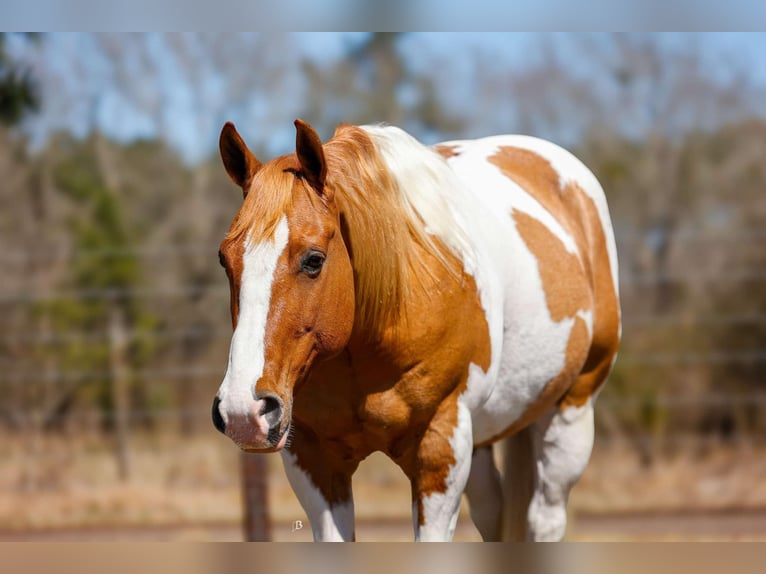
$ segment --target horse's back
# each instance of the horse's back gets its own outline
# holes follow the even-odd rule
[[[585,164],[569,151],[549,141],[530,136],[518,135],[498,135],[479,139],[448,142],[435,146],[445,157],[455,173],[464,181],[468,190],[493,213],[506,213],[514,209],[527,212],[546,222],[550,222],[549,213],[560,224],[575,218],[583,219],[590,216],[576,209],[554,211],[550,196],[554,188],[558,188],[563,197],[575,185],[593,201],[599,224],[605,236],[609,267],[616,287],[618,282],[616,248],[605,194],[598,180]]]
[[[482,293],[490,325],[496,326],[492,334],[494,355],[490,374],[467,393],[473,393],[475,434],[477,444],[520,429],[554,404],[580,406],[596,393],[612,366],[620,333],[616,249],[604,191],[593,174],[574,155],[550,142],[526,136],[509,135],[443,144],[437,147],[476,203],[474,230],[486,256],[479,285],[495,285],[494,294]]]

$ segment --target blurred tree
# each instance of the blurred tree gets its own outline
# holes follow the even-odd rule
[[[38,84],[28,69],[9,53],[7,46],[9,34],[0,32],[0,176],[4,182],[0,189],[0,236],[3,240],[4,251],[10,252],[10,258],[4,262],[10,269],[3,282],[7,294],[32,287],[40,269],[32,258],[25,258],[19,246],[30,245],[34,232],[29,224],[29,215],[41,214],[40,198],[32,191],[34,180],[27,151],[15,133],[15,129],[24,119],[38,110],[41,102]],[[0,407],[0,411],[17,425],[29,424],[33,421],[24,419],[29,410],[23,408],[40,402],[39,386],[35,384],[25,385],[5,377],[2,390],[6,400]],[[2,333],[21,333],[27,330],[29,324],[35,322],[24,305],[16,305],[12,301],[2,306]],[[20,341],[9,339],[0,342],[0,368],[8,373],[11,368],[25,365],[30,358]],[[36,36],[26,35],[33,41]]]
[[[433,76],[417,74],[408,64],[406,56],[401,49],[401,41],[406,35],[402,33],[378,33],[368,34],[364,40],[350,47],[348,57],[334,64],[321,64],[309,59],[303,60],[303,70],[310,89],[306,94],[304,116],[326,137],[330,136],[337,125],[342,123],[355,124],[386,123],[404,128],[415,136],[432,140],[435,134],[442,136],[459,133],[464,124],[457,116],[448,112],[437,92],[437,81]]]
[[[127,439],[131,404],[146,409],[145,389],[131,373],[145,364],[152,354],[151,343],[129,333],[141,332],[155,322],[136,296],[135,291],[142,283],[142,271],[138,261],[126,252],[135,245],[135,233],[126,218],[124,199],[114,181],[107,173],[113,167],[104,163],[103,153],[111,146],[98,134],[93,134],[87,141],[68,146],[61,161],[54,168],[54,186],[72,201],[73,207],[68,219],[68,226],[75,256],[68,274],[68,287],[81,293],[77,296],[52,301],[47,310],[56,328],[106,334],[104,338],[87,345],[75,340],[62,357],[65,369],[89,373],[83,378],[88,384],[81,388],[94,399],[106,415],[107,427],[116,431],[118,464],[121,477],[127,478],[129,472]],[[71,405],[70,395],[64,393],[61,405]],[[101,252],[109,253],[107,257],[92,256]],[[64,413],[58,408],[54,411],[59,417]]]
[[[183,34],[114,36],[101,34],[94,37],[96,47],[107,58],[111,84],[137,113],[148,118],[162,140],[173,144],[184,133],[198,141],[197,149],[208,150],[217,141],[219,131],[226,121],[235,120],[255,151],[261,155],[275,122],[283,118],[282,107],[289,104],[289,98],[271,98],[273,93],[282,89],[289,92],[296,80],[288,65],[297,52],[289,37],[258,34]],[[174,349],[174,359],[190,368],[202,367],[221,353],[213,338],[225,309],[211,288],[226,281],[217,263],[216,250],[242,197],[231,186],[217,157],[200,156],[199,151],[192,164],[184,168],[184,180],[157,192],[152,203],[157,207],[163,203],[164,217],[160,220],[147,212],[148,220],[156,224],[145,228],[147,244],[171,243],[209,248],[210,257],[201,257],[198,251],[179,251],[172,266],[177,284],[195,286],[181,296],[172,313],[165,309],[164,314],[175,328],[185,328],[196,333]],[[209,425],[197,415],[199,405],[210,398],[211,386],[202,377],[178,381],[175,402],[184,410],[180,420],[183,432],[188,434]],[[183,94],[191,113],[186,124],[179,126],[176,113],[178,93]],[[155,164],[160,176],[174,178],[179,166],[163,166],[145,156],[146,165]],[[130,161],[122,165],[114,159],[114,177],[125,177],[136,168]],[[93,109],[98,109],[102,92],[92,92]],[[173,83],[168,82],[168,63],[173,65]],[[134,82],[137,75],[145,78],[143,83]],[[94,115],[92,129],[97,129],[98,120]]]
[[[1,33],[0,38],[0,122],[8,126],[12,126],[21,122],[29,114],[39,110],[40,102],[39,86],[28,70],[13,60],[7,51],[6,46],[7,33]]]
[[[42,339],[67,341],[45,346],[45,354],[17,342],[4,344],[1,367],[44,374],[32,384],[17,385],[1,400],[18,405],[45,404],[41,410],[64,420],[72,410],[110,407],[115,400],[103,382],[89,386],[74,375],[85,370],[108,370],[123,357],[154,370],[199,369],[199,377],[181,375],[131,382],[133,404],[183,409],[183,432],[210,426],[206,408],[218,384],[217,373],[226,355],[230,329],[224,276],[217,264],[216,247],[241,199],[213,152],[222,122],[233,119],[259,157],[292,151],[292,118],[302,115],[327,138],[338,123],[388,122],[400,125],[424,141],[516,131],[549,138],[574,150],[596,173],[607,192],[619,245],[626,332],[616,372],[602,396],[635,401],[640,407],[600,416],[604,428],[661,434],[693,429],[759,428],[752,411],[699,407],[671,417],[659,396],[704,397],[714,393],[753,393],[762,388],[763,283],[753,278],[763,266],[763,236],[756,233],[765,220],[763,159],[766,134],[754,103],[765,101],[743,60],[716,74],[691,38],[648,35],[536,36],[514,57],[453,35],[436,41],[410,34],[369,34],[344,38],[343,57],[330,58],[320,50],[309,52],[296,35],[219,34],[86,35],[66,36],[70,56],[45,52],[46,36],[35,45],[38,96],[57,94],[43,102],[47,117],[85,118],[86,128],[50,138],[34,156],[4,129],[0,130],[0,221],[5,261],[14,263],[3,282],[4,294],[36,295],[58,288],[111,291],[123,318],[109,317],[110,301],[64,301],[34,316],[26,305],[3,304],[0,320],[8,340],[32,330]],[[101,126],[146,125],[143,139],[123,144],[102,135]],[[126,348],[109,344],[110,327],[122,323],[129,334],[151,331],[156,336],[139,344],[129,336]],[[8,55],[9,36],[0,36],[0,69],[15,69],[14,84],[27,73]],[[141,298],[136,291],[141,285],[175,291],[171,298]],[[183,160],[176,151],[189,141],[198,142]],[[155,255],[135,256],[137,247]]]
[[[613,35],[541,36],[530,42],[528,65],[498,64],[498,57],[476,50],[476,105],[464,109],[467,122],[476,133],[517,131],[551,139],[572,149],[596,174],[607,193],[620,254],[622,304],[626,322],[619,362],[604,395],[619,401],[636,399],[639,409],[624,409],[608,423],[612,430],[623,424],[632,436],[648,435],[651,439],[638,445],[646,462],[668,442],[667,438],[702,424],[722,430],[743,425],[726,421],[756,420],[757,416],[733,413],[734,405],[697,406],[672,417],[663,397],[708,397],[715,394],[754,393],[759,389],[765,363],[755,339],[746,337],[763,333],[755,312],[763,280],[729,280],[762,266],[763,238],[757,235],[736,241],[739,229],[758,230],[764,223],[761,202],[752,191],[763,184],[757,158],[763,150],[764,134],[743,119],[756,117],[762,94],[745,62],[728,66],[725,77],[713,71],[693,37],[617,34]],[[440,71],[443,86],[452,80],[447,59]]]
[[[113,295],[130,315],[138,315],[137,303],[129,299],[122,300],[122,294],[126,288],[141,284],[141,270],[135,258],[119,254],[133,244],[125,217],[127,211],[122,205],[119,190],[109,188],[100,172],[94,151],[95,141],[101,136],[93,135],[88,141],[74,144],[70,154],[57,165],[54,173],[55,183],[58,189],[74,202],[77,210],[70,215],[68,223],[72,239],[72,249],[75,256],[70,275],[72,287],[86,288],[95,291],[105,291]],[[104,315],[104,306],[112,303],[99,301],[97,305],[89,303],[89,309],[97,319]],[[93,257],[100,251],[114,252],[108,257]]]

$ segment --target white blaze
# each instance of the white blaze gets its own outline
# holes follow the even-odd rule
[[[227,425],[231,415],[246,416],[251,408],[254,401],[255,385],[262,375],[265,361],[264,343],[267,319],[269,311],[274,274],[279,257],[287,245],[289,232],[286,215],[282,217],[276,228],[273,240],[267,240],[253,245],[248,237],[245,242],[239,298],[239,306],[237,326],[232,337],[227,371],[218,393],[221,414]]]

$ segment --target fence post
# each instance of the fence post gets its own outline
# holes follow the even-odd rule
[[[116,443],[115,447],[119,478],[124,481],[128,479],[130,475],[129,446],[129,411],[128,378],[129,367],[127,359],[127,352],[128,338],[124,320],[123,310],[117,304],[113,304],[110,314],[109,340],[110,352],[110,386],[112,405],[114,416]]]
[[[251,454],[242,452],[241,457],[243,504],[243,532],[245,541],[271,541],[271,527],[268,509],[268,499],[267,460],[266,455]]]

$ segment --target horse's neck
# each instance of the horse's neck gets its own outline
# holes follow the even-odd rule
[[[449,267],[445,267],[437,258],[420,246],[415,246],[421,256],[422,264],[415,267],[408,265],[402,299],[398,313],[376,331],[370,332],[360,325],[356,324],[349,347],[355,353],[387,360],[396,364],[409,365],[426,358],[432,351],[437,338],[447,336],[449,331],[454,329],[454,313],[470,302],[477,300],[475,289],[466,288],[467,284],[473,285],[473,279],[464,275],[461,262],[453,255],[448,256]]]
[[[394,456],[401,436],[422,429],[450,396],[454,398],[466,387],[470,364],[476,364],[486,371],[489,366],[490,348],[487,324],[473,278],[464,274],[457,258],[451,260],[452,269],[445,268],[434,260],[429,271],[412,269],[408,275],[411,284],[397,320],[374,334],[356,325],[346,348],[339,355],[317,364],[306,384],[296,394],[294,417],[303,425],[322,435],[341,442],[359,459],[377,449]],[[316,409],[317,404],[326,405],[324,409]]]

